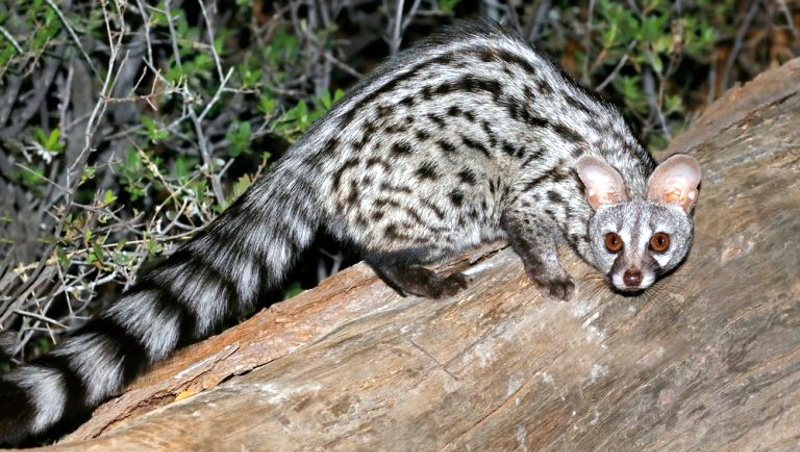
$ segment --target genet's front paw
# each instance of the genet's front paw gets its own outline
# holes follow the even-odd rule
[[[570,276],[565,274],[561,276],[531,275],[531,279],[549,296],[563,301],[568,301],[572,296],[575,289],[575,285]]]

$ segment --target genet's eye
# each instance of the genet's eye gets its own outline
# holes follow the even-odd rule
[[[620,236],[614,232],[610,232],[605,235],[605,246],[607,250],[613,253],[619,252],[623,247],[623,242]]]
[[[658,232],[651,237],[649,246],[652,251],[656,252],[661,253],[667,250],[669,246],[669,235],[662,232]]]

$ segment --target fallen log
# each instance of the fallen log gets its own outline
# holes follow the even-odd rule
[[[599,276],[564,248],[561,253],[577,284],[577,294],[567,303],[545,299],[526,277],[519,259],[507,248],[487,246],[450,265],[474,276],[470,289],[441,302],[395,295],[363,263],[335,275],[317,288],[273,306],[234,328],[185,350],[138,380],[128,391],[97,409],[92,419],[49,451],[139,450],[364,451],[474,450],[487,451],[532,450],[602,451],[797,450],[800,446],[800,98],[800,58],[733,90],[710,106],[693,128],[674,140],[665,154],[688,151],[700,160],[705,176],[696,213],[696,241],[686,265],[642,296],[626,297],[611,293]]]

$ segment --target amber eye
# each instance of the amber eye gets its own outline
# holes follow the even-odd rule
[[[650,249],[655,252],[661,253],[667,250],[669,246],[669,237],[666,233],[658,232],[651,237],[650,244]]]
[[[615,253],[620,251],[623,246],[623,242],[619,235],[612,232],[608,232],[605,237],[605,245],[608,251]]]

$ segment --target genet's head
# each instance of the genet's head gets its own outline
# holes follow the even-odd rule
[[[627,199],[627,192],[622,177],[612,166],[597,157],[585,156],[577,162],[577,172],[584,185],[587,200],[595,212],[589,223],[589,241],[595,257],[595,264],[614,288],[623,292],[637,292],[650,287],[659,276],[677,267],[685,258],[691,246],[693,234],[692,208],[698,196],[698,188],[701,178],[701,170],[696,160],[686,155],[675,155],[665,161],[655,169],[648,180],[646,199]]]

